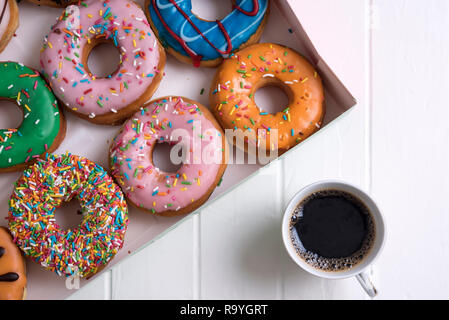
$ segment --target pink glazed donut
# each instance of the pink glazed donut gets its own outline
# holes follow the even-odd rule
[[[227,165],[225,148],[226,140],[222,129],[207,108],[196,102],[183,97],[165,97],[149,103],[126,122],[112,143],[110,150],[110,164],[112,175],[123,190],[130,203],[150,213],[163,216],[172,216],[190,213],[205,202],[220,182]],[[156,143],[168,143],[183,150],[182,165],[178,171],[174,173],[163,172],[153,164],[153,151]]]
[[[113,124],[120,123],[133,114],[147,101],[151,98],[162,78],[166,59],[165,53],[153,33],[142,9],[134,1],[124,0],[86,0],[79,5],[68,6],[45,40],[41,54],[41,65],[43,73],[50,83],[55,94],[67,109],[80,117],[97,124]],[[120,51],[120,62],[116,71],[111,75],[104,77],[99,77],[91,73],[87,65],[88,58],[92,49],[102,43],[111,43]]]

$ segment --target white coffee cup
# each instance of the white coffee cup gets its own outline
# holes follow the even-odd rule
[[[368,272],[369,266],[371,266],[379,255],[383,247],[385,238],[386,231],[383,217],[378,207],[371,197],[358,188],[347,183],[335,180],[326,180],[314,183],[305,187],[294,196],[286,207],[282,223],[282,234],[284,245],[291,258],[303,269],[313,275],[324,278],[331,279],[341,279],[355,276],[363,288],[370,297],[376,297],[377,291]],[[369,210],[373,218],[375,226],[375,235],[374,242],[371,248],[361,261],[350,269],[339,271],[325,271],[315,268],[303,260],[298,254],[292,242],[290,234],[290,226],[291,218],[297,206],[306,198],[314,193],[323,190],[340,190],[351,194],[363,202]]]

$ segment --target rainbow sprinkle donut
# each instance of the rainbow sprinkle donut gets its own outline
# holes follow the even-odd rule
[[[46,160],[40,160],[25,171],[20,179],[16,182],[14,190],[10,199],[9,219],[9,227],[15,242],[26,255],[46,268],[60,275],[71,276],[75,274],[84,277],[94,274],[106,265],[122,247],[125,234],[128,223],[128,213],[127,206],[120,189],[102,167],[83,157],[68,154],[63,156],[47,155]],[[82,223],[75,229],[62,230],[55,220],[55,210],[65,202],[69,201],[74,197],[79,200],[83,214]]]

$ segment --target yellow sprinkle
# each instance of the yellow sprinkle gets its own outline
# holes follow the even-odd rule
[[[221,103],[218,108],[218,110],[221,110],[223,105]]]
[[[306,83],[304,82],[308,81],[308,77],[307,77],[301,81],[301,84]]]
[[[287,115],[288,118],[288,122],[291,122],[291,117],[289,112]]]
[[[234,107],[236,106],[234,106],[229,114],[232,115],[234,112],[236,108]]]
[[[153,202],[153,206],[155,207],[156,206],[156,202]]]
[[[30,112],[31,112],[31,110],[27,104],[25,104],[25,108]]]
[[[185,173],[183,173],[183,177],[186,181],[187,179],[187,177]]]
[[[53,47],[51,43],[52,42],[48,42],[48,46],[52,49]]]
[[[94,17],[90,14],[88,14],[86,15],[90,18]]]
[[[200,180],[201,179],[197,178],[197,183],[199,187],[201,185]]]
[[[173,185],[175,188],[178,180],[176,177],[173,184]]]
[[[316,79],[318,75],[316,71],[314,72],[314,76]]]
[[[134,38],[133,41],[133,46],[136,47],[136,42]]]

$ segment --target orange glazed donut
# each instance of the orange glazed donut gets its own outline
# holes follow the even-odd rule
[[[280,45],[267,43],[253,45],[238,52],[224,62],[217,70],[210,93],[211,109],[224,129],[232,129],[245,133],[241,135],[236,134],[238,140],[243,138],[245,142],[245,151],[251,143],[266,151],[277,150],[281,154],[302,141],[319,129],[325,113],[323,84],[320,77],[311,64],[298,53],[291,49]],[[265,112],[258,107],[254,99],[255,92],[260,88],[265,86],[279,86],[285,91],[289,99],[289,104],[280,112],[273,114]]]

